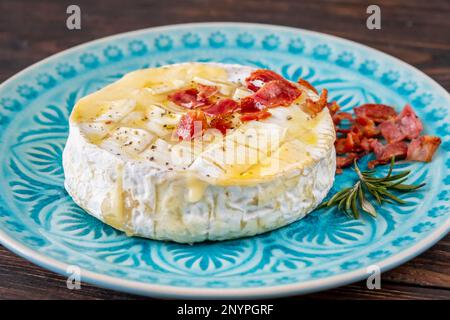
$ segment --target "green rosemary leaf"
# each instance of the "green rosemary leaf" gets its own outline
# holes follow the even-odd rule
[[[345,208],[346,212],[349,212],[351,209],[352,200],[357,189],[360,183],[361,182],[357,182],[350,192],[350,193],[346,200],[345,204]]]
[[[405,192],[414,191],[426,185],[426,183],[422,183],[418,185],[414,185],[400,184],[390,187],[390,189],[396,189],[394,190]]]
[[[327,202],[327,206],[331,206],[338,202],[340,200],[344,197],[345,197],[348,191],[352,189],[350,187],[345,189],[344,189],[337,193],[333,196]]]
[[[360,197],[360,205],[363,210],[371,215],[371,216],[376,217],[377,215],[377,213],[375,209],[371,203],[365,197],[361,188]]]
[[[375,173],[377,171],[374,169],[370,169],[372,170],[368,170],[362,171],[363,176],[364,175],[371,175]]]
[[[401,179],[409,175],[410,173],[410,171],[408,170],[406,171],[404,171],[398,174],[392,175],[391,176],[384,179],[383,181],[393,181]]]
[[[382,182],[381,183],[388,189],[394,187],[397,185],[399,185],[406,181],[408,178],[407,177],[400,179],[401,180],[390,182],[392,181]]]
[[[388,191],[386,190],[380,189],[378,192],[382,195],[387,197],[399,203],[403,204],[407,203],[406,202],[400,199]],[[387,200],[386,198],[385,202]]]
[[[379,183],[390,182],[398,180],[403,178],[409,175],[410,171],[403,171],[403,172],[387,177],[380,178],[368,177],[364,177],[364,180],[368,182],[375,183]]]
[[[361,189],[360,185],[358,185],[357,190],[354,191],[351,201],[351,210],[353,215],[355,219],[359,219],[360,214],[359,213],[357,206],[357,201],[359,190]]]
[[[379,204],[383,203],[382,202],[382,198],[379,194],[376,187],[373,185],[369,183],[365,183],[365,185],[367,189],[374,197],[378,203]]]
[[[396,203],[403,204],[408,203],[390,192],[391,190],[401,192],[411,192],[423,187],[425,183],[414,185],[405,184],[410,171],[405,171],[394,174],[394,158],[392,158],[390,164],[388,172],[384,177],[375,177],[375,170],[360,171],[355,159],[354,164],[354,169],[357,174],[358,179],[352,187],[345,188],[335,194],[327,201],[321,204],[318,208],[337,206],[339,210],[350,216],[352,216],[357,219],[360,217],[360,209],[373,217],[377,217],[377,212],[371,201],[366,197],[365,193],[372,195],[378,204],[388,203],[392,204]]]
[[[392,200],[388,198],[382,198],[382,202],[385,202],[390,204],[394,204],[396,203]]]
[[[394,167],[395,157],[394,155],[392,158],[391,156],[391,160],[389,169],[388,173],[386,177],[388,178],[390,177]]]
[[[338,204],[338,209],[345,212],[346,213],[348,212],[345,209],[345,205],[347,197],[346,199],[345,197],[341,199]]]
[[[361,181],[362,179],[363,181],[363,174],[360,170],[357,164],[356,159],[354,159],[354,168],[357,174]]]

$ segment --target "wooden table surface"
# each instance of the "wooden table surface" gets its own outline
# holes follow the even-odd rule
[[[403,60],[428,74],[446,89],[450,91],[450,0],[389,0],[377,1],[381,7],[382,29],[370,31],[365,26],[367,6],[375,1],[341,0],[318,1],[288,0],[175,0],[135,1],[130,0],[88,1],[56,1],[42,0],[34,1],[0,0],[0,83],[22,69],[48,56],[81,43],[117,33],[148,27],[179,23],[213,21],[236,21],[265,23],[294,26],[336,35],[374,47]],[[303,299],[450,299],[450,237],[448,236],[426,252],[409,262],[382,275],[382,289],[374,291],[366,289],[364,282],[310,295],[297,297]],[[81,290],[66,290],[65,278],[36,266],[0,246],[0,299],[141,299],[135,296],[83,284]],[[66,7],[71,4],[79,4],[82,12],[82,30],[69,32],[66,27]]]

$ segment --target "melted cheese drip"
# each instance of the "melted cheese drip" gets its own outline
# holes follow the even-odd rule
[[[193,203],[201,200],[208,185],[207,183],[195,177],[188,177],[187,180],[187,187],[186,200],[189,202]]]
[[[123,167],[119,165],[117,169],[117,174],[116,183],[113,189],[110,194],[110,197],[105,199],[102,205],[102,211],[104,215],[104,221],[108,224],[116,228],[121,229],[125,226],[124,211],[123,191],[122,182],[122,177]]]

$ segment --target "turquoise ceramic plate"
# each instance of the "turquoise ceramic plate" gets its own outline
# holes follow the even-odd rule
[[[277,26],[229,23],[209,23],[172,26],[148,29],[119,35],[84,44],[51,57],[23,71],[0,86],[0,186],[0,239],[5,246],[35,263],[65,275],[68,264],[81,266],[83,281],[114,289],[153,296],[192,297],[268,297],[311,292],[350,283],[367,277],[366,267],[375,264],[385,271],[415,257],[449,232],[450,166],[450,97],[446,91],[423,73],[392,57],[356,43],[314,32]],[[383,206],[377,219],[352,220],[333,210],[320,210],[287,227],[256,237],[224,242],[196,244],[192,246],[130,238],[96,220],[77,207],[64,190],[61,155],[68,132],[67,119],[71,109],[77,99],[118,79],[125,73],[140,68],[151,67],[184,61],[210,61],[241,64],[273,69],[289,79],[305,78],[320,88],[328,88],[331,96],[347,109],[366,102],[381,102],[401,107],[406,103],[411,103],[425,123],[426,133],[441,136],[443,143],[431,164],[405,163],[399,167],[413,170],[411,182],[425,181],[428,185],[419,192],[403,196],[409,203],[405,206]],[[349,170],[337,177],[333,192],[350,182],[353,172]]]

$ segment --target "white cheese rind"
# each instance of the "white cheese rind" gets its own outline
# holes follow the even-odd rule
[[[128,234],[159,240],[168,240],[184,243],[191,243],[209,240],[223,240],[255,235],[284,226],[303,217],[314,209],[324,198],[333,184],[336,164],[335,150],[333,145],[335,137],[332,121],[327,109],[325,109],[315,130],[319,133],[316,143],[305,147],[311,159],[303,166],[284,170],[257,183],[228,185],[222,185],[212,180],[199,182],[195,177],[195,189],[192,185],[192,174],[211,175],[213,166],[195,166],[196,163],[204,161],[201,157],[195,161],[191,172],[174,165],[171,170],[157,163],[130,157],[126,154],[114,153],[88,141],[80,124],[70,121],[70,132],[63,155],[66,189],[76,203],[97,218]],[[251,70],[244,66],[240,72],[238,66],[229,66],[230,78],[242,82]],[[202,189],[202,197],[188,196],[186,189],[194,193],[196,189]],[[115,219],[109,218],[112,211]]]

